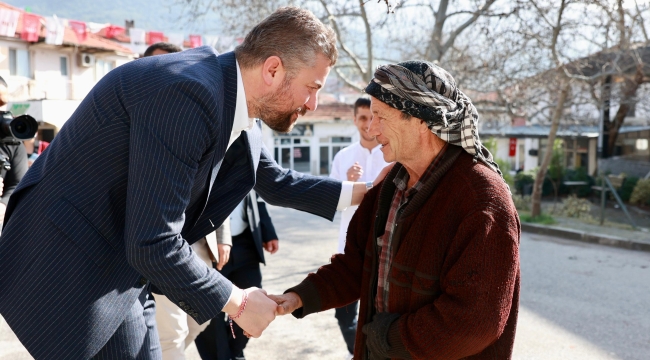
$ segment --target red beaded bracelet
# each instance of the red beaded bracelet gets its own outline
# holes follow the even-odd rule
[[[233,324],[233,319],[236,319],[240,317],[244,311],[248,300],[248,295],[246,291],[244,289],[242,297],[242,302],[238,311],[236,315],[234,316],[228,316],[229,318],[229,323],[233,339],[236,338],[234,331]]]

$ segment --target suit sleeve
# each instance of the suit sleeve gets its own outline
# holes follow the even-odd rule
[[[232,246],[232,239],[230,227],[230,220],[231,219],[227,218],[226,219],[220,227],[215,231],[217,239],[217,243],[219,244]]]
[[[232,283],[214,270],[209,268],[193,251],[180,234],[185,222],[185,215],[200,160],[214,141],[227,141],[227,137],[219,137],[218,124],[213,124],[209,119],[217,117],[214,96],[200,85],[190,81],[171,85],[158,91],[129,111],[131,123],[125,238],[126,255],[130,265],[152,282],[171,300],[191,316],[200,324],[218,315],[228,300],[232,290]]]
[[[293,170],[281,168],[274,160],[267,148],[263,144],[256,176],[255,191],[267,202],[273,205],[292,208],[326,218],[331,221],[334,217],[341,193],[342,182],[334,179],[303,174]]]
[[[260,219],[260,223],[262,234],[262,241],[265,242],[278,239],[279,240],[278,236],[276,232],[270,216],[266,208],[266,204],[260,199],[257,203]]]

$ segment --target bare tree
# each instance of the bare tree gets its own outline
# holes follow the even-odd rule
[[[626,10],[623,5],[623,0],[616,0],[613,11],[603,2],[597,2],[609,20],[614,26],[618,40],[613,50],[616,54],[610,62],[609,67],[615,74],[601,73],[602,83],[610,82],[612,76],[618,78],[620,86],[620,92],[619,106],[613,118],[610,120],[610,106],[603,106],[603,110],[605,137],[604,146],[605,144],[604,155],[609,156],[614,155],[618,134],[631,108],[636,102],[637,91],[642,84],[650,81],[647,77],[650,72],[648,62],[650,55],[649,41],[644,22],[644,12],[636,1],[634,10]],[[606,91],[600,100],[601,104],[609,104],[611,99],[604,98],[611,95],[611,91]],[[635,34],[640,32],[643,36],[641,42],[634,43]]]
[[[541,203],[542,187],[552,156],[552,149],[556,136],[560,121],[565,111],[565,104],[568,98],[571,84],[570,79],[562,70],[564,63],[558,50],[559,43],[562,33],[568,26],[565,16],[567,9],[571,4],[572,0],[560,0],[558,5],[551,1],[543,3],[537,0],[531,0],[530,2],[533,18],[538,17],[541,21],[541,26],[547,30],[533,35],[537,44],[547,48],[550,55],[549,62],[555,65],[561,70],[547,75],[551,75],[551,81],[554,76],[557,80],[557,88],[559,91],[551,120],[551,125],[548,138],[548,145],[537,173],[533,187],[532,200],[531,216],[535,217],[541,215]],[[550,32],[550,36],[539,36],[542,34]],[[529,29],[535,27],[530,25],[526,27]],[[521,16],[520,19],[525,20]]]
[[[371,6],[373,2],[366,0],[253,0],[247,1],[225,0],[169,0],[183,6],[184,11],[181,17],[187,21],[195,21],[209,13],[217,13],[223,21],[221,30],[237,34],[244,34],[251,27],[280,6],[295,5],[310,9],[324,21],[332,25],[338,36],[341,58],[334,69],[339,78],[351,88],[360,89],[372,78],[374,64],[378,62],[397,62],[409,57],[425,58],[431,61],[440,61],[451,51],[461,35],[481,18],[489,16],[504,17],[513,13],[512,8],[502,12],[492,12],[494,5],[500,1],[506,4],[506,0],[475,0],[467,4],[461,4],[448,0],[406,0],[401,2],[384,0],[378,0],[375,5],[382,3],[386,6]],[[431,16],[421,16],[422,11],[428,12]]]

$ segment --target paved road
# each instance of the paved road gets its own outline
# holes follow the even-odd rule
[[[515,359],[575,359],[582,360],[619,359],[644,360],[650,358],[650,258],[650,254],[562,240],[545,236],[523,234],[521,248],[522,274],[522,295],[517,336],[515,346]],[[268,266],[263,269],[265,288],[271,293],[279,293],[298,282],[309,272],[328,262],[329,256],[336,250],[337,226],[319,218],[292,210],[269,207],[281,240],[280,252],[268,258]],[[297,359],[342,360],[346,351],[331,310],[300,320],[289,317],[281,317],[273,323],[260,339],[252,339],[246,353],[248,359]],[[6,325],[0,325],[0,360],[30,359]],[[191,348],[187,350],[188,360],[198,360],[195,349]]]

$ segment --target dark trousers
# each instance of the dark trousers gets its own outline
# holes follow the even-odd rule
[[[225,319],[225,314],[221,313],[218,317],[212,320],[210,324],[195,340],[198,352],[203,360],[233,360],[244,357],[243,351],[248,341],[241,328],[233,322],[235,338],[233,339],[229,324]],[[251,234],[248,229],[241,235],[233,237],[233,246],[230,260],[220,272],[238,287],[244,289],[255,286],[261,288],[261,282],[262,278],[260,269],[259,260]]]
[[[335,309],[335,317],[338,321],[339,326],[345,342],[346,342],[347,348],[350,353],[354,353],[354,347],[356,334],[357,324],[357,318],[358,308],[359,302],[357,301],[344,307],[338,308]]]
[[[155,303],[153,297],[149,291],[148,287],[146,287],[127,315],[123,322],[101,350],[92,358],[95,360],[132,359],[143,360],[155,360],[162,359],[162,352],[159,340],[155,317]]]

